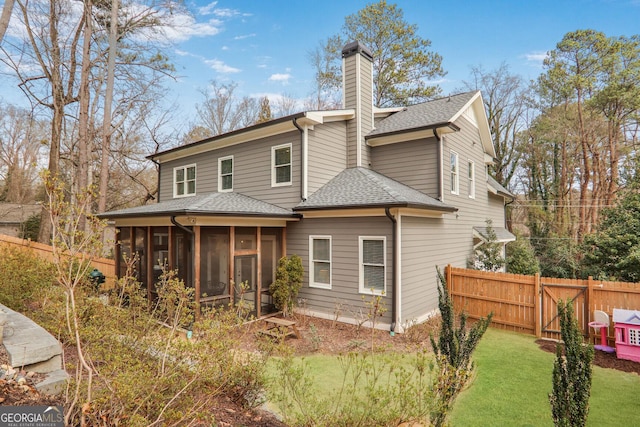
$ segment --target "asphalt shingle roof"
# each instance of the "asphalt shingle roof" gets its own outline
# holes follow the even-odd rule
[[[145,216],[152,216],[198,214],[203,215],[223,215],[292,217],[293,213],[287,209],[255,199],[245,195],[233,192],[211,193],[173,199],[154,204],[102,213],[99,217],[110,218]]]
[[[358,167],[344,170],[330,181],[314,193],[305,201],[295,207],[293,211],[300,211],[316,209],[331,209],[367,207],[377,207],[398,206],[411,207],[453,212],[457,209],[447,205],[421,192],[369,169]]]
[[[440,124],[450,123],[456,114],[476,95],[478,91],[473,91],[450,96],[451,97],[442,98],[415,105],[409,106],[398,112],[393,114],[379,122],[374,130],[369,133],[366,137],[371,137],[404,131],[421,129]]]

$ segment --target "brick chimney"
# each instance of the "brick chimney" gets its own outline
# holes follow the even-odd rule
[[[372,56],[371,51],[359,42],[355,41],[344,46],[342,51],[343,69],[343,108],[355,109],[356,117],[347,123],[347,167],[363,166],[369,168],[369,148],[366,144],[364,138],[373,128],[374,123],[373,114],[373,79]]]

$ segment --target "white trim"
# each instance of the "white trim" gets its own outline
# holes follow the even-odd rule
[[[357,116],[356,127],[356,135],[357,145],[356,156],[357,154],[356,165],[360,168],[362,165],[362,146],[363,141],[362,136],[362,86],[361,59],[361,55],[357,54],[355,59],[356,59],[355,69],[356,77],[356,112]]]
[[[402,246],[402,216],[399,211],[396,214],[396,223],[397,231],[396,229],[397,246],[395,255],[396,259],[395,265],[397,271],[392,272],[394,273],[396,282],[396,288],[392,291],[398,293],[396,297],[396,318],[391,320],[396,322],[396,332],[401,332],[403,331],[401,319],[402,319]]]
[[[218,192],[233,192],[234,168],[235,168],[234,161],[234,155],[222,157],[218,157]],[[222,188],[223,179],[222,170],[222,162],[226,160],[231,160],[232,169],[230,174],[231,176],[231,188],[227,189]]]
[[[468,159],[468,173],[467,177],[468,187],[468,197],[472,199],[476,199],[476,192],[475,185],[476,187],[475,168],[475,161]]]
[[[387,255],[386,236],[359,236],[359,243],[358,247],[359,257],[359,293],[370,295],[386,295],[386,286],[387,264]],[[370,241],[368,240],[383,241],[383,267],[384,271],[383,276],[383,287],[382,291],[364,287],[364,271],[363,248],[364,241]]]
[[[195,162],[194,164],[190,164],[173,168],[173,180],[172,184],[173,190],[173,198],[177,198],[188,197],[192,196],[196,194],[197,178],[197,170]],[[177,194],[177,179],[176,175],[178,170],[184,170],[184,182],[183,180],[184,188],[184,194]],[[194,167],[194,193],[188,193],[188,187],[187,170]]]
[[[458,153],[453,150],[450,150],[449,163],[449,177],[451,188],[451,194],[459,195],[460,180],[460,176],[459,157]],[[451,179],[454,177],[453,167],[451,166],[455,166],[455,180]],[[455,163],[451,161],[455,155]]]
[[[309,238],[309,283],[309,287],[313,288],[328,289],[332,289],[332,236],[328,235],[310,235]],[[315,256],[313,252],[313,244],[314,240],[329,240],[329,283],[316,282],[314,277],[315,273],[314,262],[316,261]],[[323,262],[328,262],[325,260],[317,260]]]
[[[303,171],[301,179],[302,179],[302,199],[305,200],[308,198],[308,175],[309,166],[308,162],[309,138],[309,126],[305,125],[303,127],[302,150],[303,154],[302,165],[302,171]]]
[[[287,186],[292,185],[293,167],[293,152],[291,143],[283,144],[271,147],[271,186],[274,187]],[[275,163],[276,157],[276,151],[285,148],[289,148],[290,157],[289,164],[290,168],[289,181],[285,182],[277,183],[276,180],[276,167]],[[283,166],[282,164],[278,166]]]

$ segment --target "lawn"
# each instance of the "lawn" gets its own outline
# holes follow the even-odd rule
[[[452,426],[553,426],[547,395],[552,389],[551,378],[555,355],[538,349],[533,337],[489,328],[473,355],[476,365],[476,376],[471,386],[459,396],[450,419]],[[593,382],[591,392],[588,426],[598,426],[607,425],[628,426],[640,424],[640,413],[637,409],[638,395],[640,395],[640,376],[594,366]]]
[[[507,332],[489,328],[474,354],[476,369],[474,380],[457,400],[449,422],[454,426],[553,426],[547,394],[551,391],[551,377],[555,355],[541,350],[535,343],[535,337]],[[637,409],[637,398],[640,394],[640,375],[595,367],[590,402],[589,426],[604,425],[640,425],[640,413]],[[316,355],[304,358],[314,381],[314,390],[321,396],[328,396],[340,387],[343,375],[336,356]],[[409,368],[412,356],[407,354],[398,364]]]

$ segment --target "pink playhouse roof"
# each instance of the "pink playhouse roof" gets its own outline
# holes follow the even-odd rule
[[[616,323],[622,323],[636,325],[640,325],[640,311],[634,310],[617,309],[613,309],[613,321]]]

